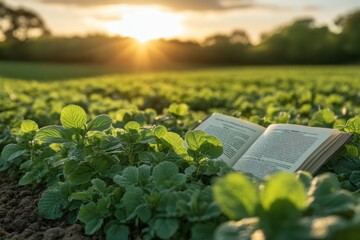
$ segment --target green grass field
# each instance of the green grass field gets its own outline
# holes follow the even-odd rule
[[[124,107],[141,109],[152,108],[159,113],[173,102],[188,104],[192,110],[205,112],[218,111],[229,113],[236,112],[248,118],[254,115],[265,117],[274,111],[290,111],[293,116],[309,107],[309,114],[321,108],[329,108],[338,113],[345,107],[353,114],[358,113],[358,101],[357,96],[359,88],[360,70],[359,66],[278,66],[256,67],[220,68],[174,71],[163,72],[125,73],[109,68],[97,66],[90,66],[54,64],[0,62],[0,84],[2,96],[12,93],[11,103],[26,106],[29,113],[39,105],[45,104],[58,111],[64,104],[73,103],[78,103],[87,108],[90,113],[108,112]],[[5,97],[4,101],[10,100]]]

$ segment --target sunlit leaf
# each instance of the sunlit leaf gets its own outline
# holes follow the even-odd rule
[[[323,109],[325,110],[321,110],[315,113],[309,123],[309,126],[324,127],[331,127],[335,120],[335,115],[332,111],[328,109]]]
[[[202,137],[204,138],[204,142],[201,144],[200,149],[201,153],[207,156],[208,158],[213,159],[217,158],[221,156],[223,152],[223,147],[222,143],[220,139],[214,136],[206,135],[208,136]]]
[[[187,115],[188,115],[189,110],[189,106],[187,104],[183,103],[179,104],[174,103],[172,104],[171,104],[168,110],[169,112],[170,113],[174,115],[179,117],[183,117]]]
[[[187,144],[189,149],[196,151],[198,151],[199,150],[201,145],[205,140],[203,137],[207,134],[204,131],[200,130],[193,130],[195,131],[190,131],[186,133],[185,138]]]
[[[263,206],[265,210],[268,210],[276,201],[281,200],[285,200],[292,204],[299,209],[303,209],[306,205],[306,201],[307,197],[305,188],[303,184],[298,180],[297,180],[295,175],[291,173],[280,172],[276,174],[269,177],[265,184],[264,188],[261,192],[261,201]]]
[[[66,136],[66,131],[63,127],[54,125],[50,126],[47,126],[40,129],[37,133],[35,137],[35,139],[41,140],[41,141],[49,143],[61,143],[70,142],[70,141]]]
[[[243,174],[237,173],[230,173],[224,177],[217,180],[213,188],[215,201],[216,201],[223,213],[231,219],[239,219],[252,216],[255,214],[255,210],[259,200],[258,195],[257,187],[248,180]]]
[[[87,124],[87,129],[91,131],[102,131],[106,130],[111,127],[112,121],[112,119],[107,115],[103,114],[98,116]]]
[[[360,116],[355,117],[348,120],[344,129],[346,132],[351,133],[360,134]]]
[[[84,109],[79,106],[75,105],[68,105],[62,109],[60,119],[62,124],[64,128],[69,128],[84,129],[87,119],[86,113],[85,113]]]
[[[24,120],[21,124],[21,131],[25,133],[32,132],[36,132],[39,128],[35,121],[29,120]]]
[[[167,129],[163,126],[158,126],[154,129],[154,133],[156,137],[160,138],[164,136],[167,132]]]
[[[128,122],[125,126],[124,129],[131,132],[131,131],[138,132],[140,131],[140,124],[134,121],[132,121]]]
[[[186,152],[186,150],[183,139],[177,134],[172,132],[168,132],[161,138],[164,142],[164,143],[170,146],[174,149],[176,153],[180,154]]]

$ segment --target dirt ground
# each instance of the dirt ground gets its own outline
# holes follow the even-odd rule
[[[11,180],[6,174],[0,173],[0,240],[19,240],[28,239],[35,240],[44,239],[48,240],[63,239],[69,240],[92,239],[103,239],[103,236],[96,235],[89,237],[84,234],[82,225],[78,224],[69,225],[65,219],[51,220],[42,219],[37,212],[37,204],[43,189],[35,189],[31,186],[18,186],[17,181]]]

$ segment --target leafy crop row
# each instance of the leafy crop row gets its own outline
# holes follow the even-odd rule
[[[111,127],[112,120],[106,115],[100,115],[89,122],[83,109],[75,105],[69,105],[62,110],[60,118],[62,126],[52,125],[38,129],[37,124],[29,119],[21,124],[21,133],[17,144],[6,145],[2,153],[1,170],[12,168],[16,172],[18,167],[24,174],[18,183],[21,185],[46,183],[47,187],[39,203],[39,212],[44,218],[55,219],[66,214],[70,222],[78,220],[84,222],[86,234],[91,234],[104,227],[108,239],[123,239],[134,231],[148,239],[159,237],[164,239],[177,236],[187,236],[191,231],[196,232],[200,225],[210,222],[218,223],[219,209],[214,205],[209,185],[214,177],[225,173],[229,168],[222,162],[207,161],[222,155],[222,145],[219,139],[208,135],[200,131],[191,131],[186,134],[187,149],[181,137],[162,126],[151,128],[141,128],[137,122],[128,122],[123,129]]]
[[[65,217],[71,222],[79,221],[85,224],[87,234],[102,230],[108,239],[204,239],[357,239],[360,235],[359,193],[360,185],[360,127],[359,69],[354,67],[311,68],[307,67],[287,68],[273,67],[198,71],[179,73],[130,75],[48,82],[0,79],[0,170],[20,179],[19,184],[46,187],[39,204],[39,212],[43,217],[51,219]],[[235,173],[219,160],[214,160],[222,151],[221,143],[215,138],[198,131],[189,131],[198,121],[214,111],[225,113],[266,126],[271,123],[290,123],[334,128],[354,134],[353,140],[322,168],[317,176],[313,177],[303,172],[292,174],[283,173],[272,176],[262,183],[240,173]]]
[[[203,119],[209,113],[216,111],[233,115],[259,123],[287,122],[307,125],[313,114],[320,109],[330,108],[338,117],[347,119],[360,114],[359,99],[358,95],[360,88],[357,83],[360,79],[360,72],[358,67],[330,67],[287,67],[224,69],[168,73],[124,75],[50,82],[26,81],[0,78],[0,132],[10,131],[7,126],[20,126],[22,119],[32,119],[42,126],[59,123],[61,109],[68,104],[76,104],[82,107],[92,118],[100,114],[108,114],[112,119],[116,127],[123,127],[126,122],[133,120],[141,124],[152,123],[158,114],[162,114],[173,103],[186,103],[192,111],[192,115],[195,120]],[[0,147],[12,141],[4,138],[9,134],[0,134]],[[185,123],[187,128],[192,127],[194,123],[188,114]]]
[[[42,194],[38,207],[40,215],[48,219],[54,219],[66,216],[70,222],[80,221],[85,224],[85,234],[92,234],[100,230],[105,232],[107,239],[124,239],[140,237],[144,239],[253,239],[350,239],[355,236],[360,236],[360,207],[357,195],[340,189],[341,185],[336,176],[329,174],[321,175],[313,179],[308,173],[300,172],[296,175],[289,173],[280,173],[272,176],[264,183],[258,182],[240,173],[234,173],[220,160],[214,160],[222,154],[222,145],[220,140],[199,130],[188,131],[183,139],[178,134],[168,131],[164,126],[142,127],[136,122],[130,121],[122,128],[115,128],[110,117],[106,115],[99,115],[88,122],[86,113],[80,106],[68,105],[62,111],[60,117],[61,125],[52,125],[39,128],[33,120],[26,120],[22,122],[16,144],[9,144],[2,151],[0,169],[21,174],[19,185],[35,185],[46,184],[47,188]],[[355,134],[356,143],[358,134],[359,118],[350,119],[342,128]],[[311,120],[319,124],[326,123],[331,113],[322,110]],[[349,153],[344,152],[335,160],[342,161],[356,153],[357,146],[351,143]],[[347,180],[349,185],[357,186],[360,179],[360,174],[352,172]]]

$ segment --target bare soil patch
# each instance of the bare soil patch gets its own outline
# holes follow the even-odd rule
[[[72,240],[103,239],[102,235],[88,236],[84,234],[83,226],[80,224],[70,224],[65,220],[67,219],[51,220],[42,219],[38,214],[37,209],[37,204],[44,189],[38,188],[34,188],[31,186],[19,186],[17,180],[11,180],[6,174],[2,173],[0,175],[0,240],[21,240],[25,239],[34,240],[44,239],[49,240],[54,240],[61,239]]]

